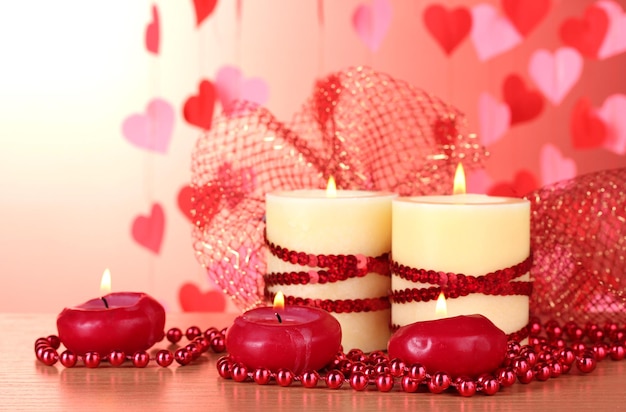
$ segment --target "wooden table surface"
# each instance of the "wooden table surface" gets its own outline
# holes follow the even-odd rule
[[[327,389],[323,386],[313,389],[304,389],[296,382],[293,387],[283,388],[276,385],[261,386],[253,383],[238,383],[220,378],[217,374],[215,364],[220,355],[209,353],[189,366],[162,368],[153,362],[145,369],[129,367],[100,367],[92,370],[84,367],[65,368],[59,364],[49,368],[36,360],[33,347],[36,338],[56,333],[55,315],[19,314],[0,314],[1,345],[0,394],[0,410],[56,411],[95,410],[111,412],[123,410],[186,411],[197,410],[236,411],[357,410],[361,412],[373,411],[423,410],[452,411],[573,411],[588,410],[601,411],[626,410],[626,361],[617,362],[609,360],[603,360],[591,374],[585,375],[576,372],[543,382],[535,381],[526,385],[518,383],[491,396],[478,394],[470,398],[463,398],[455,393],[431,394],[422,392],[414,394],[402,393],[397,384],[389,394],[375,391],[356,392],[346,384],[339,390]],[[204,329],[210,326],[223,327],[230,325],[234,314],[168,314],[167,327],[177,326],[183,329],[194,324]]]

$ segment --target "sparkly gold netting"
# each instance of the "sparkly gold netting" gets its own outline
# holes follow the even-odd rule
[[[261,303],[263,298],[263,276],[265,269],[265,251],[263,246],[264,214],[264,197],[267,192],[279,189],[325,188],[328,176],[333,175],[340,189],[389,190],[405,195],[450,193],[454,169],[460,160],[468,170],[478,167],[486,156],[475,135],[466,133],[466,120],[461,112],[435,97],[404,82],[366,68],[353,68],[332,74],[318,81],[310,98],[288,123],[282,123],[264,108],[242,105],[229,117],[223,115],[217,119],[212,128],[198,140],[192,159],[195,219],[193,245],[198,259],[213,280],[243,309]]]
[[[193,156],[193,176],[195,219],[193,244],[196,255],[208,274],[242,310],[262,303],[265,266],[264,231],[264,197],[267,192],[279,189],[324,188],[329,175],[335,176],[340,188],[396,191],[402,195],[449,194],[456,165],[460,160],[468,170],[481,166],[487,155],[474,136],[465,132],[465,118],[457,109],[406,83],[366,68],[355,68],[329,75],[318,82],[310,98],[288,123],[282,123],[264,108],[243,105],[230,117],[219,117],[211,130],[199,138]],[[541,189],[527,196],[532,204],[531,239],[534,261],[531,272],[535,285],[531,299],[531,314],[561,320],[626,322],[626,298],[622,279],[626,276],[626,168],[591,174]]]

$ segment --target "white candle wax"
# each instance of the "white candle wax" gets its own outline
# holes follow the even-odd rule
[[[270,193],[266,195],[266,230],[268,241],[274,244],[294,251],[317,255],[358,255],[377,257],[391,251],[391,201],[396,195],[392,193],[339,190],[334,197],[329,197],[324,190],[297,190]],[[371,272],[362,277],[350,278],[343,281],[300,285],[273,285],[268,287],[269,291],[275,293],[281,289],[286,296],[330,300],[386,298],[390,285],[390,277]],[[345,350],[359,348],[367,352],[375,350],[385,349],[389,335],[390,309],[368,312],[332,313],[342,326],[342,344]],[[313,267],[296,265],[283,261],[268,253],[267,273],[300,272],[320,269]]]
[[[530,254],[530,203],[525,199],[497,197],[473,194],[463,194],[448,196],[428,196],[400,198],[393,201],[392,259],[399,264],[413,268],[476,276],[480,276],[513,266],[524,261]],[[518,331],[527,325],[529,316],[529,297],[522,295],[500,296],[476,293],[466,296],[447,300],[447,316],[483,314],[507,334]],[[424,302],[413,302],[401,304],[392,303],[392,323],[401,326],[415,322],[435,319],[435,300]],[[392,274],[392,291],[435,286],[431,284],[415,283]],[[528,281],[530,275],[526,273],[515,281]]]

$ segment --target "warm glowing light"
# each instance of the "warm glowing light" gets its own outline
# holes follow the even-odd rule
[[[466,194],[466,182],[465,175],[463,167],[461,163],[459,163],[456,170],[454,179],[453,194]]]
[[[435,310],[437,317],[442,318],[446,317],[447,315],[447,309],[446,300],[443,292],[440,292],[439,296],[436,303],[436,307]]]
[[[329,197],[335,197],[337,196],[337,192],[336,183],[333,176],[330,176],[328,180],[326,191],[326,196]]]
[[[274,300],[273,305],[274,310],[280,310],[284,309],[285,303],[284,295],[282,291],[278,291],[275,296]]]
[[[107,267],[104,272],[101,279],[100,288],[101,293],[104,294],[109,293],[111,290],[111,274],[109,269]]]

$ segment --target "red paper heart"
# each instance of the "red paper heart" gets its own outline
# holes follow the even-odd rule
[[[159,253],[162,241],[164,231],[165,219],[164,212],[161,206],[157,203],[153,204],[151,212],[149,216],[139,216],[134,219],[132,226],[132,237],[138,244],[157,254]]]
[[[217,4],[217,0],[193,0],[196,17],[196,23],[198,27],[214,10]]]
[[[513,182],[498,182],[491,187],[488,191],[488,194],[492,196],[521,197],[535,190],[539,187],[536,177],[529,170],[522,169],[517,172],[514,178]]]
[[[210,290],[203,293],[194,283],[184,283],[179,291],[179,302],[184,312],[224,312],[226,305],[226,301],[223,293],[215,290]]]
[[[179,192],[177,198],[177,203],[180,210],[190,221],[193,221],[192,211],[192,197],[194,192],[193,188],[187,185],[182,187]]]
[[[510,124],[513,125],[517,123],[531,120],[539,115],[543,107],[543,98],[540,92],[528,90],[525,85],[521,77],[515,74],[510,74],[505,80],[503,87],[503,98],[509,107],[511,113]]]
[[[596,148],[602,146],[606,138],[607,133],[606,126],[600,117],[596,115],[588,98],[582,97],[576,104],[573,109],[570,121],[570,125],[572,144],[576,149],[587,149]]]
[[[583,18],[577,18],[573,17],[565,20],[561,26],[559,31],[561,39],[565,44],[577,49],[582,54],[588,57],[597,58],[598,52],[603,43],[609,27],[609,19],[605,10],[598,6],[591,4],[585,11]]]
[[[509,19],[518,31],[518,32],[524,36],[528,35],[535,27],[539,23],[546,17],[551,5],[549,0],[502,0],[502,6],[504,13]]]
[[[465,7],[459,7],[453,10],[448,10],[443,6],[439,4],[434,4],[425,9],[423,16],[426,27],[431,34],[448,55],[461,43],[470,32],[472,24],[472,20],[470,12]]]
[[[152,20],[146,28],[145,37],[145,41],[146,49],[150,52],[155,54],[159,54],[160,36],[160,25],[159,14],[157,6],[153,4],[152,9]]]
[[[206,130],[211,128],[216,97],[216,89],[212,82],[208,80],[202,80],[198,86],[199,93],[190,97],[185,102],[183,110],[183,116],[188,123]]]

